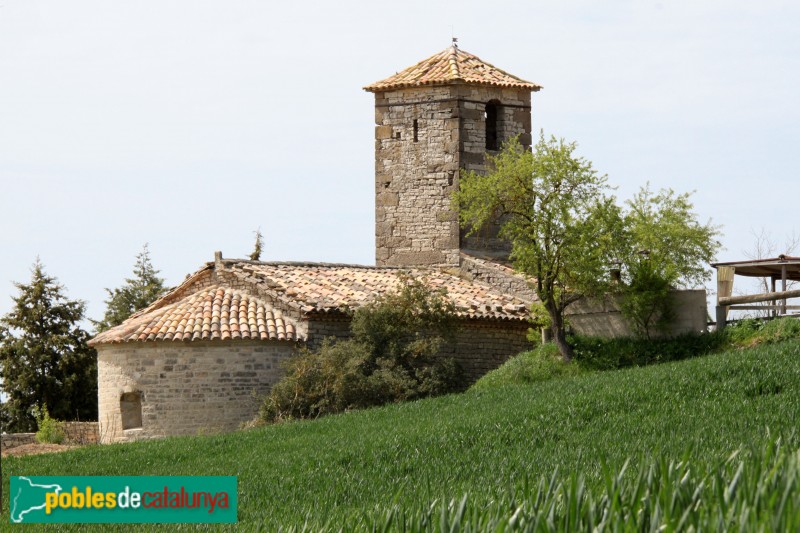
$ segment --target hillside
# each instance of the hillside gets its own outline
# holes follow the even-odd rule
[[[535,488],[541,479],[569,480],[572,472],[585,478],[587,492],[607,492],[608,472],[618,472],[629,457],[633,461],[621,481],[633,483],[642,467],[655,464],[657,470],[681,483],[681,468],[670,470],[668,462],[682,459],[694,474],[707,470],[734,477],[738,462],[743,460],[744,478],[774,460],[771,446],[778,440],[791,451],[800,447],[796,429],[800,415],[800,340],[649,367],[581,375],[534,385],[474,391],[463,394],[341,415],[315,421],[284,424],[226,435],[168,439],[142,443],[85,448],[60,454],[3,459],[3,510],[8,511],[8,475],[239,475],[239,525],[301,526],[307,519],[312,530],[326,524],[381,523],[393,508],[392,522],[411,515],[424,527],[426,511],[433,505],[437,528],[443,525],[438,514],[441,503],[455,500],[456,505],[445,515],[458,517],[461,497],[469,495],[464,515],[477,525],[482,514],[508,520],[520,504],[530,511]],[[800,524],[800,507],[785,510]],[[733,462],[724,463],[736,449],[742,451]],[[796,489],[788,504],[799,506]]]

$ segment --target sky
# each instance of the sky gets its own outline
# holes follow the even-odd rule
[[[533,128],[579,143],[579,152],[614,184],[622,201],[644,185],[695,192],[693,198],[699,218],[723,226],[721,260],[740,260],[762,230],[779,243],[800,229],[796,214],[800,190],[794,159],[800,140],[800,41],[797,37],[800,3],[775,1],[607,2],[496,2],[408,0],[400,4],[370,1],[286,2],[167,0],[133,2],[0,0],[0,315],[12,309],[13,281],[27,282],[36,256],[67,289],[68,297],[86,300],[88,317],[101,318],[107,289],[120,286],[131,274],[136,255],[148,242],[152,260],[170,286],[179,283],[220,250],[225,257],[244,257],[252,250],[255,230],[260,227],[266,242],[262,259],[374,264],[373,95],[361,89],[448,47],[454,34],[461,48],[513,74],[545,86],[533,96]]]

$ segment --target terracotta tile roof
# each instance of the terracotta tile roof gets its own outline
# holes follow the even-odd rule
[[[245,339],[264,340],[297,340],[295,322],[259,298],[242,291],[220,286],[213,286],[185,296],[162,307],[152,306],[134,315],[121,325],[103,332],[92,339],[91,344],[115,343],[137,341],[177,341]]]
[[[322,312],[337,312],[344,308],[354,308],[364,304],[381,294],[391,291],[398,287],[401,273],[405,272],[415,278],[424,279],[434,289],[444,288],[458,310],[458,315],[465,318],[524,320],[528,317],[526,302],[479,282],[467,280],[453,273],[438,269],[378,267],[305,263],[259,263],[243,261],[226,262],[226,267],[240,279],[249,281],[268,293],[307,314]]]
[[[243,260],[223,260],[219,264],[209,263],[190,276],[179,286],[147,308],[136,313],[123,323],[96,336],[90,341],[91,345],[126,342],[215,340],[240,339],[306,341],[298,332],[299,323],[289,315],[309,318],[316,314],[336,314],[365,304],[377,296],[398,288],[401,272],[425,280],[434,289],[444,288],[455,305],[460,318],[523,321],[528,319],[528,303],[521,299],[501,292],[488,285],[460,277],[458,273],[430,268],[402,268],[316,263],[266,263]]]
[[[503,87],[528,89],[532,91],[537,91],[541,89],[540,85],[523,80],[506,72],[455,46],[452,46],[392,76],[364,87],[365,91],[378,92],[400,88],[447,84],[458,82]]]

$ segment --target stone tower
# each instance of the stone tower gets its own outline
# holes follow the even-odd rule
[[[531,93],[542,87],[513,76],[460,49],[454,45],[384,80],[363,88],[375,94],[376,259],[377,266],[458,265],[460,251],[501,259],[507,256],[510,246],[497,237],[497,228],[489,228],[480,235],[467,238],[459,228],[456,212],[451,209],[450,195],[458,185],[460,169],[486,171],[485,154],[495,152],[504,140],[519,135],[520,142],[527,147],[531,145]]]

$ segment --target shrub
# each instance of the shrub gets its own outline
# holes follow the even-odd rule
[[[501,366],[485,375],[473,385],[474,390],[513,384],[526,384],[550,380],[555,378],[576,375],[582,370],[579,366],[571,362],[564,362],[555,344],[549,343],[537,347],[533,350],[514,356]]]
[[[38,429],[35,436],[37,441],[41,443],[60,444],[65,440],[65,433],[61,422],[50,417],[46,405],[40,408],[36,407],[33,410],[33,415],[36,420]]]
[[[607,370],[686,359],[711,353],[727,346],[727,336],[723,333],[714,332],[702,334],[686,334],[670,338],[645,339],[639,338],[607,338],[576,336],[570,338],[575,350],[575,361],[584,368],[595,370]]]
[[[432,291],[424,282],[403,276],[399,290],[382,296],[354,312],[351,327],[351,338],[346,340],[326,339],[317,351],[305,349],[285,363],[285,375],[274,387],[261,406],[260,419],[269,422],[294,418],[310,418],[357,408],[361,408],[443,394],[457,390],[460,383],[460,370],[454,359],[440,355],[442,347],[453,337],[455,309],[444,291]]]

